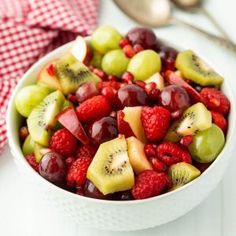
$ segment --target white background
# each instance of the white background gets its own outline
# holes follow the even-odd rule
[[[187,235],[196,236],[231,236],[236,235],[236,176],[236,160],[233,158],[230,166],[222,182],[202,204],[188,214],[177,220],[168,224],[148,230],[124,233],[101,231],[90,229],[84,229],[78,226],[73,225],[59,213],[54,214],[47,209],[35,198],[31,198],[31,191],[24,182],[13,161],[8,146],[0,157],[0,235],[7,236],[48,236],[55,235],[60,236],[64,235],[69,236],[73,236],[77,235],[84,236],[94,235],[113,236],[151,235],[172,236],[183,236]],[[215,64],[219,71],[224,74],[227,80],[227,74],[231,73],[235,73],[236,63],[236,56],[223,49],[219,46],[188,30],[176,27],[169,27],[155,30],[157,35],[173,42],[180,46],[193,49],[206,57]],[[236,2],[233,0],[208,0],[205,5],[209,10],[221,23],[232,38],[236,41]],[[125,32],[136,24],[120,12],[110,0],[102,0],[99,15],[99,24],[111,24],[117,27],[121,32]],[[174,11],[176,15],[215,32],[214,28],[201,16],[192,15]]]

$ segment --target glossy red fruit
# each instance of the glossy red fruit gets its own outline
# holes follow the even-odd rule
[[[63,157],[57,153],[53,152],[49,152],[43,156],[39,164],[39,174],[50,182],[60,186],[64,184],[66,172],[66,166],[63,160]]]
[[[117,91],[113,88],[111,87],[105,87],[101,90],[101,94],[107,98],[110,102],[111,103],[113,104],[116,96]]]
[[[123,51],[126,57],[131,58],[135,55],[135,52],[132,46],[130,45],[126,45],[125,47],[124,45]]]
[[[122,76],[122,80],[126,83],[132,83],[132,82],[134,78],[134,77],[131,73],[127,71],[128,72],[125,72]]]
[[[150,160],[152,164],[154,170],[158,172],[165,172],[167,169],[167,165],[163,162],[154,157],[153,157],[151,158],[150,159]]]
[[[135,106],[145,105],[147,102],[147,95],[144,89],[143,89],[136,85],[132,84],[128,85],[126,85],[119,89],[118,92],[118,98],[120,102],[123,107],[128,106],[130,107]]]
[[[177,85],[183,87],[187,92],[190,97],[193,101],[195,103],[200,102],[201,100],[200,94],[192,87],[186,82],[184,80],[179,74],[179,73],[168,70],[164,74],[164,79],[171,85]]]
[[[135,84],[140,87],[144,89],[145,89],[146,83],[144,81],[138,80],[134,82],[136,83]]]
[[[144,151],[147,157],[152,157],[156,156],[156,149],[155,145],[151,144],[145,144],[144,149]]]
[[[160,91],[161,90],[156,89],[152,89],[148,94],[148,99],[152,102],[158,102],[159,101]]]
[[[144,48],[139,44],[135,44],[133,47],[135,54],[136,54],[144,50]]]
[[[135,136],[128,122],[124,121],[124,117],[125,115],[123,111],[118,111],[117,114],[117,122],[118,130],[119,134],[124,134],[126,138],[133,136]]]
[[[183,112],[182,108],[181,110],[177,110],[173,112],[171,112],[171,119],[174,120],[178,120],[182,117],[183,113]]]
[[[90,127],[89,131],[90,137],[94,143],[100,144],[109,140],[113,139],[118,136],[117,124],[116,119],[108,116],[109,117],[104,117],[97,121],[93,123]]]
[[[109,80],[107,81],[117,81],[119,78],[113,75],[109,75],[107,79]]]
[[[94,68],[93,71],[94,75],[95,74],[103,80],[106,80],[107,79],[107,75],[106,74],[103,70],[96,68]]]
[[[177,85],[170,85],[168,86],[163,88],[163,89],[160,94],[160,104],[171,112],[174,112],[180,110],[184,110],[190,106],[191,105],[191,101],[189,96],[185,89]]]
[[[19,134],[20,140],[23,142],[29,134],[29,132],[27,126],[22,126],[20,129]]]
[[[78,102],[76,95],[72,94],[68,94],[67,99],[68,97],[68,100],[74,104],[77,104]]]
[[[162,62],[162,71],[170,70],[173,71],[175,70],[175,61],[178,53],[174,48],[165,46],[162,46],[159,52],[160,57]]]
[[[39,172],[39,164],[40,163],[36,162],[35,155],[33,154],[32,154],[25,156],[25,158],[26,160],[32,168],[37,172]]]
[[[129,40],[126,38],[122,38],[119,43],[119,46],[122,48],[126,47],[125,46],[130,44]]]
[[[96,84],[92,82],[86,82],[80,86],[77,90],[76,93],[76,97],[79,103],[80,103],[96,95],[98,95],[98,90]]]
[[[55,69],[53,64],[50,64],[46,69],[48,73],[50,76],[54,76],[55,74]]]
[[[193,136],[192,135],[188,135],[183,137],[182,137],[180,141],[180,145],[181,143],[182,145],[187,147],[191,144],[193,140]]]
[[[73,108],[69,107],[61,112],[57,117],[57,120],[68,130],[82,143],[85,144],[89,142],[88,136],[87,135],[82,125],[79,120],[75,111]]]
[[[223,115],[217,112],[211,111],[212,117],[213,124],[214,123],[220,128],[221,128],[224,133],[226,133],[227,132],[228,124],[227,120],[225,119]]]
[[[71,168],[70,167],[76,159],[75,157],[71,156],[65,159],[65,163],[67,167],[67,168]]]

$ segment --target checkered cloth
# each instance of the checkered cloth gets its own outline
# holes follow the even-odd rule
[[[36,61],[41,57],[50,51],[59,46],[74,39],[79,34],[84,36],[91,33],[96,25],[98,5],[98,0],[0,0],[0,152],[1,152],[7,140],[6,135],[6,123],[5,118],[8,101],[12,90],[16,85],[25,71]]]

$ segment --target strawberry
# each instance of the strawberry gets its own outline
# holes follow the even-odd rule
[[[170,124],[170,112],[166,109],[162,107],[156,106],[152,108],[150,107],[143,107],[141,115],[141,119],[145,134],[148,141],[152,142],[156,142],[161,140],[165,136]]]
[[[68,187],[77,187],[85,185],[86,179],[87,170],[91,162],[91,158],[87,157],[80,157],[82,158],[78,158],[70,167],[68,171],[66,179],[67,179],[67,183]]]
[[[226,133],[228,124],[226,119],[225,119],[223,115],[217,112],[211,111],[213,123],[214,123],[220,128],[221,128],[224,133]]]
[[[99,119],[105,116],[109,115],[109,114],[111,111],[111,106],[108,100],[102,95],[98,95],[88,99],[79,105],[76,109],[77,115],[79,119],[81,122],[90,123]]]
[[[71,156],[74,155],[77,149],[77,140],[66,128],[62,128],[64,129],[57,130],[52,136],[49,142],[49,147],[54,151],[60,154],[65,157]]]
[[[230,107],[230,103],[227,97],[220,91],[215,88],[203,88],[200,93],[202,100],[202,101],[206,106],[209,109],[213,111],[215,111],[222,114],[227,115],[229,112]]]
[[[168,177],[165,173],[158,173],[152,170],[147,170],[145,171],[144,171],[136,177],[135,182],[135,184],[132,190],[132,194],[135,200],[136,199],[143,199],[156,196],[160,194],[166,189],[170,186],[170,181]]]
[[[180,144],[168,142],[164,142],[159,145],[158,146],[156,150],[157,156],[157,158],[163,162],[168,166],[180,162],[185,162],[190,164],[192,163],[192,159],[190,154],[189,154],[188,150],[184,148],[185,147],[180,145]]]

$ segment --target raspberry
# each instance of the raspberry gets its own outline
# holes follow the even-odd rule
[[[193,136],[192,135],[188,135],[183,137],[182,137],[180,141],[180,142],[182,145],[187,147],[188,146],[192,143],[193,139]]]
[[[77,140],[66,128],[62,128],[64,129],[57,130],[52,136],[49,143],[49,147],[54,151],[66,157],[74,155],[77,149]]]
[[[161,140],[165,135],[169,127],[170,121],[170,112],[166,109],[165,108],[156,106],[157,107],[150,108],[152,107],[143,107],[141,115],[141,119],[145,134],[147,138],[150,142],[156,142]]]
[[[84,101],[81,105],[76,108],[76,110],[79,120],[83,122],[90,123],[99,119],[105,116],[109,115],[109,114],[111,111],[111,106],[109,102],[104,96],[100,95],[98,95]]]
[[[144,171],[136,177],[135,184],[132,190],[132,194],[135,200],[136,199],[143,199],[156,196],[162,193],[164,190],[168,188],[170,181],[168,177],[165,173],[158,173],[152,170],[148,170]]]
[[[225,119],[223,115],[217,112],[212,111],[211,113],[212,115],[213,124],[214,123],[220,128],[221,128],[224,133],[226,133],[228,124],[226,119]]]
[[[161,161],[156,158],[150,158],[150,160],[152,164],[154,170],[158,172],[165,172],[167,169],[167,167],[165,163]]]
[[[35,171],[39,172],[39,165],[36,161],[35,156],[34,154],[28,154],[30,155],[26,155],[25,157],[27,161],[30,165]]]
[[[92,159],[94,156],[97,150],[97,147],[94,145],[87,144],[85,145],[81,145],[78,149],[76,155],[77,158],[88,158]]]
[[[192,163],[192,159],[190,154],[189,154],[188,150],[184,148],[185,147],[180,145],[180,144],[168,142],[163,142],[157,147],[156,152],[157,154],[157,158],[164,162],[167,166],[180,162]]]
[[[147,157],[152,157],[156,155],[156,153],[155,146],[151,144],[145,144],[144,149],[144,151]]]
[[[68,171],[67,178],[67,183],[68,187],[77,187],[85,185],[86,179],[87,170],[91,162],[91,158],[85,157],[81,157],[83,158],[78,158],[71,166]]]
[[[213,111],[219,112],[219,113],[227,115],[229,111],[230,107],[230,103],[227,97],[220,91],[214,88],[203,88],[200,93],[202,100],[202,101],[207,107],[209,109]]]

